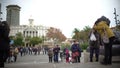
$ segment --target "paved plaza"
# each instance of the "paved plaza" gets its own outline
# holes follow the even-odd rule
[[[120,63],[114,63],[111,65],[102,65],[98,62],[88,62],[87,59],[88,57],[85,56],[89,56],[83,53],[82,54],[83,56],[81,58],[81,63],[72,63],[74,64],[65,63],[65,59],[64,58],[63,62],[55,63],[48,63],[48,56],[46,55],[40,54],[42,55],[26,55],[22,57],[18,55],[18,59],[17,62],[10,63],[6,63],[5,66],[5,68],[120,68]]]

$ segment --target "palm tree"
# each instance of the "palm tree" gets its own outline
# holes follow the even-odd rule
[[[86,42],[87,42],[89,38],[88,37],[89,33],[91,29],[89,26],[85,26],[82,31],[79,31],[83,34],[81,34],[82,36],[80,37],[83,37],[83,41]]]
[[[74,34],[72,38],[78,40],[79,42],[80,38],[80,34],[78,33],[80,33],[79,29],[75,28],[73,32]]]

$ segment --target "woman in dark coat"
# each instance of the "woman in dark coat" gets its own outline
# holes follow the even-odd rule
[[[71,48],[73,59],[74,61],[75,59],[75,63],[80,63],[81,51],[82,51],[77,41],[75,40],[74,40],[72,45]]]
[[[93,40],[89,39],[90,51],[90,62],[93,62],[93,56],[95,52],[96,61],[100,60],[99,59],[99,49],[101,42],[101,38],[99,33],[93,29],[92,29],[90,33],[89,38],[90,38],[92,33],[93,33],[96,39],[97,40]]]
[[[0,21],[0,67],[4,67],[4,63],[9,55],[10,46],[9,45],[10,40],[9,35],[10,28],[9,27],[6,21],[2,21],[1,23]]]

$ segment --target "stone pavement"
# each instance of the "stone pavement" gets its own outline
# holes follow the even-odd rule
[[[5,68],[120,68],[120,63],[114,63],[111,65],[102,65],[98,62],[88,62],[88,53],[84,52],[83,51],[81,59],[81,63],[72,63],[74,64],[65,63],[65,58],[63,62],[55,63],[48,63],[48,56],[46,55],[41,55],[43,54],[39,55],[30,55],[32,56],[28,55],[22,57],[18,56],[18,58],[17,62],[13,63],[7,63],[5,64]]]

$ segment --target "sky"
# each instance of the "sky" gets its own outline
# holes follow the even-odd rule
[[[17,5],[21,7],[20,12],[20,25],[28,25],[29,23],[28,19],[32,17],[34,20],[34,25],[41,25],[50,27],[54,27],[60,29],[64,35],[68,38],[71,38],[73,33],[74,28],[77,28],[81,30],[86,26],[88,26],[92,27],[95,21],[103,15],[107,17],[111,20],[111,24],[110,25],[111,27],[115,26],[115,22],[114,17],[115,17],[113,13],[114,13],[114,8],[116,8],[117,12],[117,14],[120,15],[120,0],[0,0],[1,5],[2,3],[2,8],[1,10],[3,14],[0,16],[4,19],[2,20],[6,20],[6,6],[9,5]],[[120,20],[120,16],[119,16],[118,17],[119,21]]]

